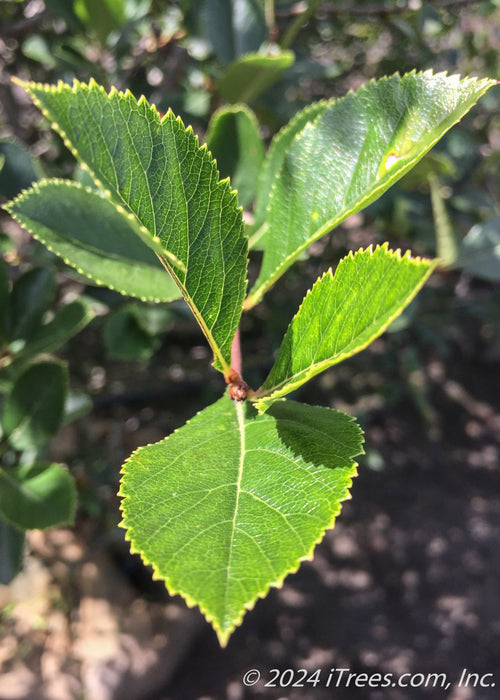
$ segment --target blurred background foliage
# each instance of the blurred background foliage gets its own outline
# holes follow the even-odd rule
[[[428,69],[500,79],[500,0],[374,1],[358,3],[273,0],[101,0],[5,0],[0,3],[0,199],[3,203],[43,176],[71,178],[93,185],[12,77],[49,83],[95,78],[98,83],[144,95],[163,112],[172,109],[211,147],[223,176],[232,176],[252,235],[252,201],[265,148],[273,134],[301,108],[319,99],[339,97],[370,79],[393,73]],[[392,247],[411,248],[416,254],[438,255],[444,263],[418,298],[372,350],[317,379],[301,396],[357,413],[363,421],[373,407],[395,405],[402,395],[411,398],[424,424],[438,437],[440,420],[428,394],[424,370],[430,358],[470,358],[477,354],[496,362],[499,356],[500,266],[500,91],[492,90],[460,125],[454,128],[418,167],[373,205],[312,246],[309,254],[272,290],[262,305],[242,320],[245,377],[252,387],[261,383],[289,321],[306,290],[323,271],[351,249],[388,240]],[[141,443],[141,430],[153,430],[161,437],[180,424],[224,389],[217,375],[207,372],[210,356],[181,300],[163,307],[142,304],[90,284],[33,241],[2,213],[0,220],[0,246],[5,272],[3,304],[27,321],[5,337],[0,363],[0,388],[6,401],[33,361],[54,353],[68,365],[70,392],[61,387],[66,408],[40,443],[18,445],[3,439],[0,456],[6,466],[35,458],[43,459],[55,430],[88,412],[121,421],[136,435],[129,444]],[[101,518],[99,527],[115,527],[117,468],[128,450],[127,439],[111,455],[88,436],[93,430],[80,421],[66,450],[51,449],[77,477],[81,517]],[[260,252],[254,251],[249,275],[255,277]],[[372,452],[366,459],[375,469],[378,457]],[[31,316],[34,298],[40,302]]]

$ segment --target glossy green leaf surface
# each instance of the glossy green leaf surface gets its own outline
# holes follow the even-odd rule
[[[84,328],[94,317],[94,313],[89,303],[80,300],[76,300],[59,308],[55,313],[53,318],[47,323],[42,325],[32,337],[27,345],[19,354],[23,357],[31,357],[37,354],[53,352]]]
[[[249,104],[256,100],[260,95],[278,81],[286,69],[293,65],[296,56],[290,51],[284,51],[277,54],[268,55],[257,53],[250,53],[233,62],[222,76],[219,83],[219,91],[224,100],[230,103],[242,102]]]
[[[40,174],[39,168],[35,162],[29,150],[24,146],[14,141],[4,139],[0,141],[0,158],[3,162],[3,167],[0,167],[0,194],[9,199],[17,195],[19,192],[28,187],[39,178]]]
[[[420,160],[451,126],[455,124],[495,82],[487,79],[481,80],[428,72],[393,76],[370,82],[359,90],[331,103],[316,120],[307,124],[291,144],[273,187],[268,206],[267,235],[272,243],[266,247],[261,272],[245,304],[248,309],[258,302],[267,290],[312,242],[325,234],[350,215],[362,209],[375,200]]]
[[[428,277],[437,261],[401,256],[399,251],[389,251],[386,245],[374,249],[361,250],[354,254],[350,254],[339,263],[335,275],[329,270],[319,279],[308,293],[287,331],[272,369],[256,396],[258,410],[266,410],[274,400],[289,393],[322,371],[363,349],[382,333],[412,299]]]
[[[35,334],[40,326],[44,315],[54,302],[56,293],[56,283],[53,273],[47,268],[33,268],[20,275],[14,282],[10,296],[7,311],[7,334],[10,340],[21,338],[27,340]]]
[[[106,286],[123,294],[146,300],[169,301],[180,296],[177,285],[166,272],[154,251],[154,243],[149,235],[142,231],[134,218],[127,216],[124,210],[99,194],[76,183],[60,180],[47,180],[36,184],[34,188],[24,193],[7,205],[7,209],[16,220],[51,251],[63,259],[66,263],[97,284]]]
[[[42,529],[58,525],[69,524],[73,522],[76,506],[76,489],[74,481],[68,471],[58,464],[37,463],[32,465],[11,469],[0,468],[0,515],[13,525],[25,529],[37,528]]]
[[[265,158],[258,181],[254,212],[254,222],[255,240],[249,241],[252,247],[262,248],[264,232],[258,230],[266,224],[267,208],[273,184],[284,162],[286,155],[294,140],[307,123],[311,122],[326,109],[329,103],[325,101],[319,101],[298,112],[274,137]]]
[[[238,191],[238,200],[241,206],[245,207],[253,200],[257,181],[264,156],[264,146],[255,114],[243,104],[221,108],[214,113],[210,122],[206,137],[207,146],[216,160],[219,171],[222,177],[229,177],[233,188]]]
[[[134,360],[147,359],[151,357],[160,344],[160,339],[149,333],[141,327],[133,310],[125,306],[119,308],[109,316],[104,327],[104,340],[108,356],[112,358],[126,360]]]
[[[267,36],[267,31],[262,3],[258,0],[199,0],[194,4],[198,5],[197,10],[200,14],[200,24],[204,35],[212,45],[217,57],[228,64],[240,56],[258,49]]]
[[[9,293],[8,268],[6,264],[0,256],[0,345],[3,345],[8,336],[7,328],[8,326],[8,315]]]
[[[121,490],[124,527],[132,546],[166,583],[169,593],[181,593],[189,603],[198,605],[224,644],[249,608],[273,586],[279,586],[288,573],[297,569],[302,559],[311,557],[314,546],[331,527],[356,473],[354,457],[362,452],[361,430],[351,417],[333,410],[285,401],[276,402],[266,414],[259,416],[249,402],[235,403],[225,395],[160,443],[139,448],[124,464]]]
[[[112,89],[109,95],[93,81],[88,85],[75,82],[73,88],[60,82],[56,88],[32,83],[22,84],[76,156],[88,169],[97,183],[137,218],[137,222],[163,250],[162,261],[176,282],[196,317],[214,353],[214,365],[221,371],[229,370],[231,345],[240,318],[246,286],[247,240],[244,234],[241,210],[227,180],[219,181],[216,164],[205,147],[200,147],[192,131],[170,112],[163,117],[142,97],[138,102],[130,92],[124,94]]]
[[[44,361],[30,366],[17,378],[10,392],[6,397],[1,420],[3,432],[7,436],[10,443],[15,449],[21,450],[44,445],[58,430],[62,421],[67,391],[67,369],[58,362]]]

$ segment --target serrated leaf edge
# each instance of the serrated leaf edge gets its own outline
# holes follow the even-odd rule
[[[308,552],[297,559],[295,564],[290,568],[276,581],[271,582],[259,593],[255,599],[246,603],[238,616],[227,630],[222,630],[216,621],[215,616],[209,613],[206,608],[189,595],[173,586],[169,578],[161,575],[156,565],[152,562],[134,545],[133,538],[134,528],[129,528],[126,523],[126,503],[127,495],[123,493],[123,483],[121,479],[118,495],[122,500],[119,507],[123,515],[122,520],[117,524],[125,530],[125,538],[130,544],[131,553],[139,555],[145,565],[151,566],[153,570],[153,579],[163,581],[170,595],[180,595],[190,608],[198,607],[205,618],[212,626],[218,638],[221,647],[225,647],[234,631],[240,626],[246,613],[254,608],[257,602],[266,597],[271,588],[281,588],[286,578],[290,575],[296,573],[304,561],[312,561],[315,548],[323,539],[327,531],[333,528],[336,520],[341,511],[341,504],[352,498],[350,491],[353,480],[357,475],[358,462],[352,459],[351,472],[345,490],[345,496],[339,499],[338,507],[332,515],[331,521],[320,533],[318,537],[312,544]],[[126,459],[121,468],[120,473],[122,477],[126,476],[128,464],[143,447],[160,444],[165,442],[176,433],[189,424],[205,410],[203,409],[162,440],[139,447]],[[363,432],[355,418],[338,410],[327,407],[322,407],[334,413],[341,413],[349,418],[351,422],[357,427],[359,436],[363,438]],[[359,454],[365,454],[363,449]]]
[[[436,73],[431,69],[424,71],[419,71],[415,69],[402,75],[398,71],[391,75],[378,78],[373,78],[356,90],[351,89],[344,95],[332,102],[337,102],[351,95],[357,95],[367,90],[371,84],[386,82],[397,77],[401,79],[407,76],[414,75],[429,76],[435,78],[447,78],[463,84],[475,83],[481,86],[481,90],[464,114],[452,121],[445,131],[433,139],[423,151],[419,151],[418,157],[416,162],[415,156],[411,157],[411,152],[398,160],[407,162],[390,175],[390,168],[382,175],[378,174],[383,181],[367,195],[362,198],[353,208],[341,211],[337,216],[327,222],[302,244],[298,249],[282,260],[265,282],[253,288],[245,300],[243,306],[244,310],[248,310],[260,302],[267,291],[282,275],[294,260],[314,242],[331,231],[351,215],[362,210],[378,197],[379,193],[383,193],[408,172],[418,160],[431,150],[447,131],[460,121],[465,114],[473,107],[489,88],[500,82],[490,78],[462,77],[456,73],[450,75],[447,70]],[[276,178],[269,195],[267,213],[278,178]],[[297,133],[297,137],[316,120],[305,125],[304,129]]]
[[[162,117],[155,104],[150,104],[143,94],[138,100],[128,88],[124,93],[113,86],[108,92],[92,78],[87,84],[75,78],[72,86],[60,80],[54,85],[32,81],[24,81],[14,76],[13,81],[29,94],[34,103],[46,118],[53,130],[60,135],[64,143],[84,170],[88,173],[96,185],[112,200],[113,196],[110,190],[99,179],[87,164],[79,157],[78,150],[73,147],[66,133],[57,123],[52,121],[48,112],[42,105],[39,99],[33,93],[33,89],[38,89],[54,93],[70,90],[75,94],[80,90],[98,89],[101,93],[110,98],[116,95],[135,101],[137,105],[146,104],[154,116],[158,118],[161,124],[168,120],[177,121],[188,132],[192,134],[196,145],[200,150],[206,152],[217,175],[217,184],[223,188],[233,200],[236,209],[242,214],[242,208],[238,205],[237,192],[231,187],[229,178],[221,179],[216,163],[205,143],[200,146],[198,137],[189,124],[186,128],[180,116],[175,116],[170,108]],[[227,362],[215,341],[211,332],[198,310],[187,290],[177,278],[170,266],[168,260],[161,260],[167,270],[175,281],[207,339],[214,354],[214,365],[225,373],[230,370],[230,363]],[[136,218],[138,226],[145,228],[120,194],[116,192],[126,208]],[[241,226],[242,237],[246,238],[242,221]],[[155,237],[149,230],[148,235]]]
[[[369,253],[371,258],[381,249],[392,257],[402,261],[406,260],[416,265],[428,266],[427,273],[418,284],[404,306],[393,314],[378,332],[370,337],[366,342],[357,347],[353,351],[343,354],[333,363],[326,360],[313,365],[299,373],[295,381],[286,380],[260,394],[258,389],[250,398],[260,414],[264,413],[275,400],[290,393],[316,375],[329,368],[360,352],[370,345],[374,339],[383,333],[392,322],[401,314],[403,309],[410,303],[425,283],[439,262],[438,259],[431,260],[420,256],[413,256],[409,250],[402,254],[401,249],[391,250],[387,242],[376,246],[371,245],[364,249],[360,249],[355,252],[351,251],[339,261],[339,265],[346,260],[354,260],[356,255],[361,255]],[[335,277],[331,266],[322,276],[318,278],[312,287],[308,290],[297,311],[289,325],[290,328],[301,311],[304,303],[316,286],[322,282],[326,277],[330,277],[333,283]],[[297,378],[306,375],[307,379],[301,381]],[[313,367],[318,369],[311,373]]]
[[[78,182],[57,178],[45,178],[36,182],[29,188],[23,190],[12,200],[1,207],[10,214],[12,218],[50,251],[59,257],[70,267],[86,278],[100,286],[106,287],[126,296],[130,296],[130,294],[116,286],[104,282],[96,276],[89,274],[75,264],[65,256],[61,256],[57,251],[56,247],[46,242],[43,237],[20,221],[20,217],[10,209],[22,201],[33,192],[43,195],[43,188],[48,185],[57,185],[83,191],[99,197],[105,201],[128,220],[128,224],[140,229],[138,236],[152,251],[156,253],[155,247],[151,246],[147,239],[151,240],[151,234],[137,219],[132,213],[127,211],[120,205],[115,202],[111,198],[102,196],[99,192]],[[145,302],[147,301],[160,303],[174,300],[178,297],[168,295],[168,297],[150,296],[133,297]],[[100,253],[99,249],[95,249],[96,254]]]

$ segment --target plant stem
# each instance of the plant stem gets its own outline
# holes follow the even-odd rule
[[[275,13],[274,0],[265,0],[264,12],[266,25],[269,32],[271,34],[274,28],[275,24]]]
[[[231,352],[231,369],[236,372],[241,378],[242,370],[242,358],[241,351],[240,332],[238,327],[235,334],[232,345]]]
[[[308,0],[307,7],[301,14],[297,16],[285,33],[279,44],[283,50],[288,49],[304,24],[305,24],[311,15],[312,15],[319,5],[321,0]]]

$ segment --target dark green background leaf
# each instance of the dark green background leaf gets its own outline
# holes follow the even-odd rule
[[[230,103],[243,102],[249,104],[255,100],[281,78],[285,70],[294,64],[295,56],[291,51],[285,51],[275,54],[249,53],[231,64],[223,74],[219,82],[219,91],[223,99]]]
[[[58,464],[38,463],[31,465],[8,470],[0,468],[0,514],[12,525],[25,529],[43,529],[54,526],[72,524],[76,507],[76,490],[74,481],[69,472]]]
[[[8,585],[21,569],[24,551],[25,535],[23,531],[13,527],[0,517],[0,585]]]
[[[94,318],[94,314],[89,303],[80,299],[69,303],[59,308],[55,313],[53,318],[47,323],[42,325],[19,354],[22,358],[31,357],[37,354],[52,352],[59,348],[71,338],[79,332]]]
[[[133,310],[126,306],[118,309],[109,316],[104,327],[104,339],[108,355],[112,358],[126,360],[137,360],[150,358],[161,343],[158,338],[146,332],[140,325]]]
[[[238,200],[241,206],[246,207],[252,200],[255,194],[256,184],[264,156],[264,144],[260,135],[258,123],[254,113],[243,105],[236,105],[232,107],[224,107],[215,112],[210,122],[206,137],[207,146],[216,160],[221,177],[230,177],[232,187],[238,192]]]
[[[41,173],[39,168],[35,163],[29,150],[22,145],[10,140],[0,140],[0,159],[3,158],[3,167],[0,168],[0,195],[2,195],[7,199],[11,199],[24,189],[28,188],[32,183],[39,179]]]
[[[200,0],[199,5],[200,27],[205,37],[211,44],[218,58],[227,63],[232,61],[242,55],[257,50],[267,37],[267,30],[262,5],[258,0]]]
[[[41,447],[55,434],[61,425],[66,397],[68,380],[66,368],[58,362],[44,361],[35,364],[29,367],[17,378],[10,392],[5,399],[2,418],[2,428],[10,443],[16,450],[22,450],[34,447]]]
[[[7,315],[7,334],[10,340],[23,339],[28,341],[39,329],[44,315],[54,302],[56,293],[56,282],[53,274],[48,268],[34,268],[22,274],[15,280],[9,300]]]

